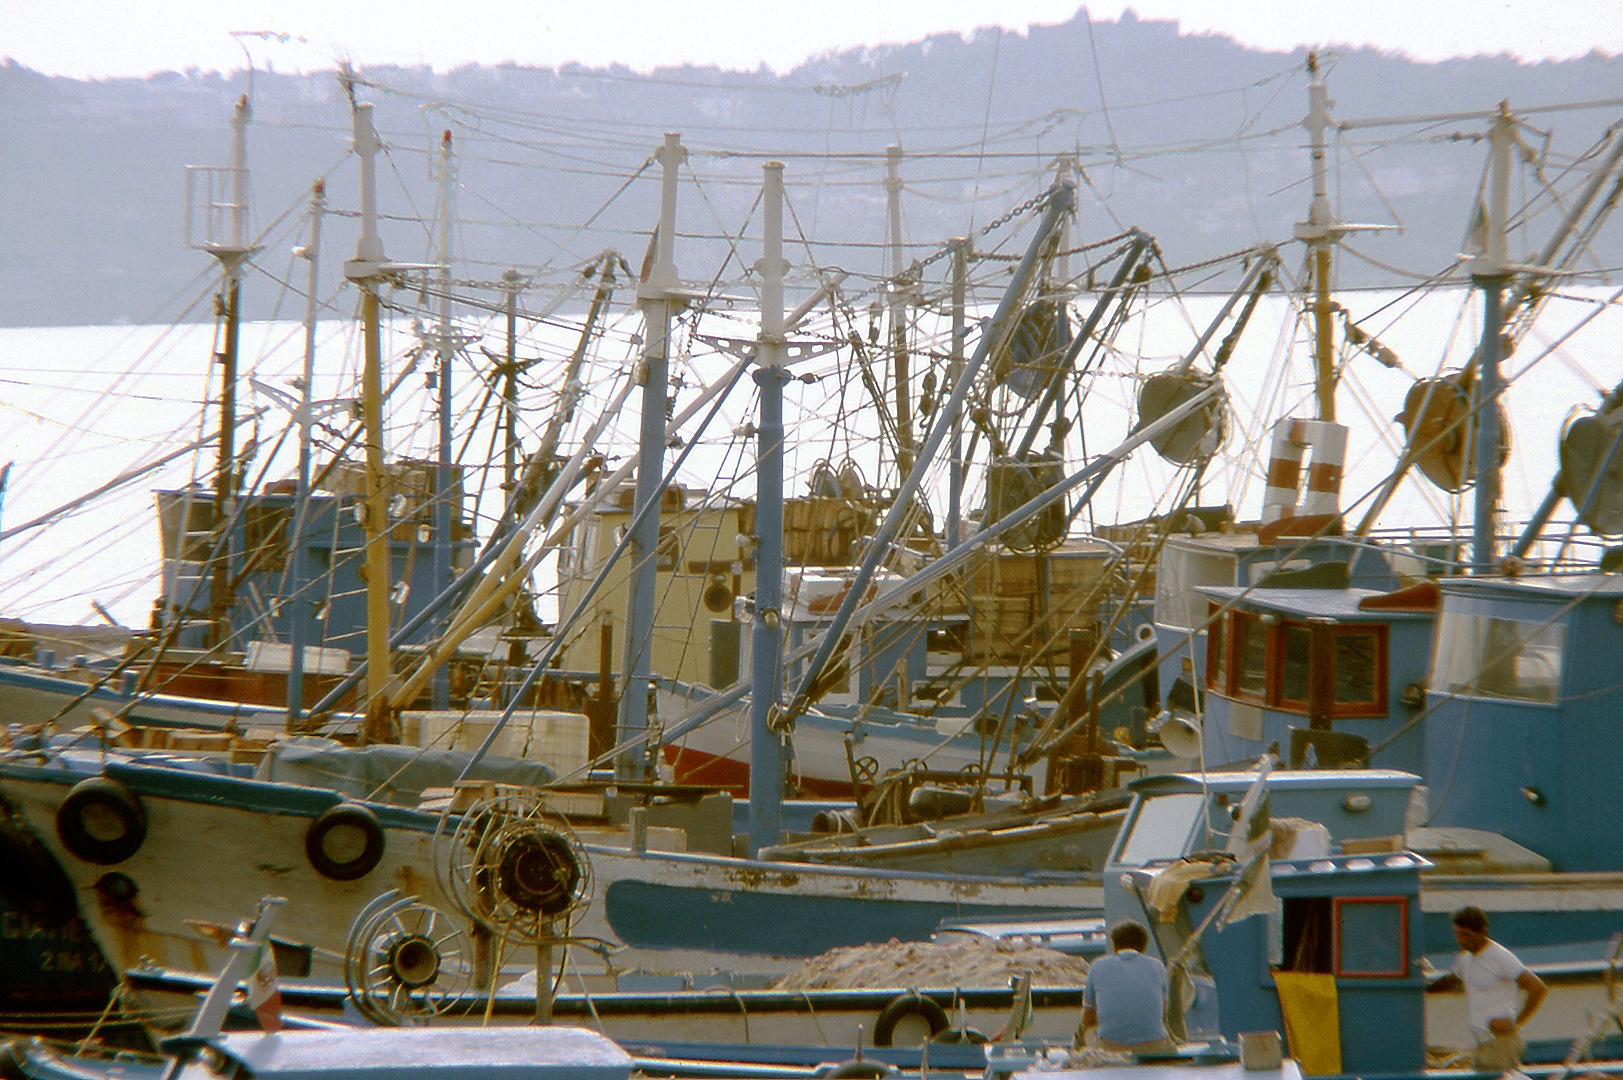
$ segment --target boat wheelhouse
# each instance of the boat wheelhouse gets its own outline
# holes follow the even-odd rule
[[[1330,584],[1380,591],[1396,590],[1400,583],[1387,553],[1368,543],[1338,536],[1309,537],[1265,535],[1261,529],[1243,528],[1169,537],[1159,556],[1152,618],[1161,654],[1160,679],[1172,705],[1184,704],[1191,709],[1207,663],[1207,623],[1211,612],[1204,591],[1212,587],[1257,588],[1272,580],[1281,583],[1307,578],[1321,587]]]
[[[1491,829],[1546,856],[1555,869],[1565,871],[1623,871],[1623,849],[1616,840],[1623,823],[1623,804],[1615,797],[1618,778],[1623,776],[1623,748],[1615,734],[1623,709],[1623,685],[1618,665],[1623,653],[1623,576],[1598,572],[1573,575],[1534,575],[1518,578],[1457,578],[1440,581],[1441,602],[1426,698],[1425,766],[1434,823]]]
[[[1424,731],[1416,719],[1420,711],[1437,600],[1436,586],[1426,584],[1390,592],[1361,588],[1334,589],[1206,587],[1197,591],[1207,601],[1207,641],[1204,669],[1207,762],[1251,760],[1271,745],[1294,767],[1335,766],[1358,762],[1422,773],[1424,769]]]

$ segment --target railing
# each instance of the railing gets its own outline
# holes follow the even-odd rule
[[[247,231],[247,170],[225,166],[188,166],[186,170],[185,199],[184,245],[190,249],[217,250],[245,247]]]

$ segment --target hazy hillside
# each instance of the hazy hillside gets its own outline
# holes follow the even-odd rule
[[[682,132],[699,186],[684,188],[679,268],[692,279],[720,276],[725,234],[741,229],[768,155],[785,160],[795,223],[813,244],[790,252],[796,263],[840,264],[860,276],[883,272],[884,146],[900,143],[909,257],[925,256],[939,240],[977,230],[1036,192],[1056,155],[1074,151],[1086,170],[1076,240],[1087,241],[1135,224],[1157,237],[1170,264],[1187,263],[1264,239],[1287,240],[1307,208],[1304,56],[1249,51],[1220,36],[1179,36],[1173,24],[1132,19],[1089,26],[1081,16],[1063,25],[963,39],[949,34],[905,46],[824,56],[784,76],[688,68],[641,76],[622,70],[470,68],[448,73],[358,66],[391,152],[379,172],[387,254],[396,260],[423,261],[435,195],[426,160],[442,129],[452,129],[460,157],[458,276],[489,281],[506,267],[569,272],[608,246],[638,260],[658,207],[654,172],[626,185],[668,129]],[[246,78],[197,72],[94,83],[46,77],[10,62],[0,69],[0,125],[9,143],[0,158],[0,323],[11,325],[170,320],[205,292],[210,259],[181,247],[184,165],[225,163],[232,107]],[[1443,266],[1461,246],[1485,159],[1481,121],[1352,131],[1337,145],[1337,196],[1344,219],[1404,225],[1406,232],[1354,241],[1383,263],[1426,274]],[[248,298],[250,315],[298,315],[303,303],[278,285],[312,179],[328,175],[331,206],[351,211],[356,204],[347,99],[332,74],[298,77],[255,74],[250,149],[255,223],[272,238]],[[1623,61],[1603,56],[1525,66],[1502,56],[1428,65],[1363,49],[1324,58],[1338,119],[1534,106],[1623,96]],[[1549,176],[1592,145],[1622,109],[1532,114]],[[328,268],[354,248],[354,221],[330,221]],[[1343,260],[1347,283],[1397,279],[1363,262]],[[1517,247],[1537,247],[1551,224],[1538,218]],[[1617,265],[1616,244],[1600,260]]]

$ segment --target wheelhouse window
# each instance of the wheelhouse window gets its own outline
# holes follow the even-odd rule
[[[1268,621],[1254,613],[1235,611],[1214,619],[1209,636],[1207,682],[1214,692],[1232,698],[1257,702],[1285,711],[1318,716],[1381,716],[1387,712],[1388,628],[1385,624],[1322,625],[1290,620]]]
[[[1279,633],[1280,645],[1280,675],[1278,701],[1280,706],[1308,711],[1311,689],[1312,633],[1306,625],[1287,623],[1281,625]]]
[[[1438,690],[1461,695],[1555,704],[1559,697],[1565,625],[1559,623],[1450,610],[1446,602],[1437,627],[1433,672]]]
[[[1385,714],[1386,660],[1387,652],[1384,626],[1367,628],[1337,628],[1332,639],[1332,712],[1350,716],[1372,712]]]
[[[1233,667],[1232,692],[1234,696],[1261,701],[1266,699],[1267,681],[1267,628],[1257,616],[1248,613],[1234,612],[1231,618],[1233,645]]]
[[[1335,975],[1344,978],[1405,978],[1409,975],[1408,906],[1402,896],[1372,897],[1334,897],[1335,959]]]
[[[1143,800],[1115,861],[1120,865],[1141,866],[1154,861],[1178,859],[1183,855],[1205,808],[1206,797],[1197,791],[1156,796]]]
[[[248,558],[246,564],[247,569],[258,572],[280,572],[285,568],[288,554],[287,534],[293,511],[291,506],[252,504],[246,508],[244,519],[244,544]]]

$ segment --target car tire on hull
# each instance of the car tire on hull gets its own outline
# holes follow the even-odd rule
[[[305,850],[312,867],[323,876],[334,881],[352,881],[363,877],[376,867],[384,854],[385,837],[376,815],[366,807],[350,803],[342,803],[326,810],[312,822],[305,836]]]
[[[119,781],[103,776],[87,778],[74,786],[57,810],[55,821],[58,837],[69,852],[83,861],[99,865],[114,865],[126,861],[140,849],[147,835],[147,817],[139,798]]]
[[[897,1028],[905,1021],[918,1019],[927,1025],[929,1033],[925,1041],[947,1029],[949,1022],[944,1009],[934,1000],[918,993],[906,993],[898,996],[890,1001],[879,1014],[873,1032],[873,1045],[880,1047],[892,1047]]]

